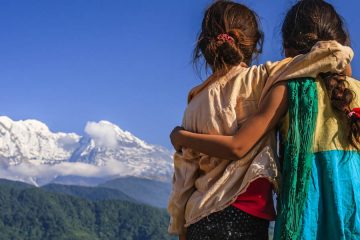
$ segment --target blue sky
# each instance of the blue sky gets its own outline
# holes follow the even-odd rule
[[[191,55],[204,10],[211,0],[189,0],[175,1],[155,0],[121,1],[113,0],[0,0],[0,74],[1,88],[0,97],[1,107],[0,115],[5,115],[16,120],[33,118],[44,122],[54,131],[75,132],[81,134],[87,121],[109,120],[150,143],[171,147],[168,138],[169,133],[174,126],[180,124],[185,106],[187,93],[190,88],[201,82],[191,66]],[[254,9],[260,16],[265,34],[264,54],[259,58],[259,63],[269,60],[279,60],[282,56],[281,49],[280,30],[281,22],[287,10],[295,1],[246,0],[242,2]],[[360,23],[360,15],[353,9],[359,9],[360,4],[357,0],[339,1],[330,1],[344,17],[351,34],[352,45],[356,53],[360,50],[360,34],[356,28]],[[354,77],[360,77],[360,65],[358,55],[356,55],[353,64]]]

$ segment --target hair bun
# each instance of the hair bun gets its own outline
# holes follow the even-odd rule
[[[233,43],[226,41],[219,45],[217,50],[219,54],[218,55],[219,58],[221,58],[221,61],[227,65],[231,66],[235,66],[239,64],[244,60],[244,56],[240,49]]]
[[[193,61],[196,65],[203,56],[204,58],[206,67],[210,66],[213,72],[218,72],[222,74],[228,71],[230,68],[243,62],[249,65],[253,59],[253,57],[257,55],[262,47],[263,38],[263,34],[260,28],[259,20],[255,12],[244,5],[232,1],[224,0],[217,0],[206,10],[203,18],[202,25],[194,53]],[[251,39],[251,44],[242,44],[244,39],[247,41]]]

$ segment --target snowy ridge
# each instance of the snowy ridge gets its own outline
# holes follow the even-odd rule
[[[70,157],[72,152],[77,148],[80,138],[77,134],[71,133],[52,133],[44,123],[35,120],[13,121],[9,117],[0,116],[0,162],[4,165],[16,165],[24,162],[43,163],[41,164],[65,161]]]
[[[56,179],[67,177],[101,178],[105,179],[128,176],[132,176],[164,181],[170,181],[172,174],[172,152],[162,147],[149,144],[131,134],[108,121],[88,122],[85,127],[85,136],[80,136],[74,133],[54,133],[42,122],[35,120],[15,121],[3,116],[0,120],[0,178],[6,178],[28,182],[37,185],[46,184]]]

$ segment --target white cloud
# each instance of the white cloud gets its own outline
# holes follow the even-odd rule
[[[117,135],[113,125],[107,123],[107,122],[102,121],[98,123],[96,122],[89,122],[87,123],[84,131],[87,134],[93,139],[98,146],[102,146],[111,148],[116,146],[117,142]]]
[[[96,166],[91,164],[75,162],[63,162],[59,164],[52,165],[40,164],[22,163],[24,164],[10,166],[7,168],[0,168],[0,178],[23,181],[32,182],[28,179],[35,179],[37,183],[45,184],[51,182],[55,178],[59,176],[68,176],[91,177],[97,177],[97,178],[113,176],[125,176],[131,171],[128,166],[125,165],[121,162],[114,160],[109,160],[105,166]]]

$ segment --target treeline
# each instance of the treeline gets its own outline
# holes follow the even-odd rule
[[[160,209],[128,201],[120,200],[108,200],[94,201],[64,194],[58,193],[52,193],[40,188],[36,188],[29,185],[4,180],[0,180],[0,239],[5,240],[98,240],[144,240],[151,239],[158,240],[173,239],[167,233],[168,217],[165,210]]]

